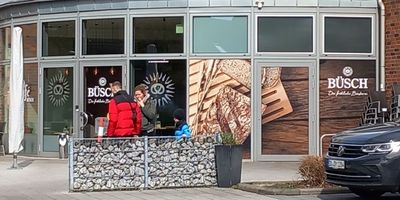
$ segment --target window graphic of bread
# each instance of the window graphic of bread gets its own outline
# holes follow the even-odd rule
[[[245,60],[235,60],[227,59],[225,60],[191,60],[189,72],[189,118],[194,134],[207,134],[219,132],[233,132],[239,141],[243,142],[250,133],[251,121],[251,101],[250,97],[251,83],[251,66],[249,61]],[[293,111],[291,105],[281,82],[280,77],[281,67],[274,67],[272,68],[263,68],[261,75],[262,99],[262,108],[263,116],[262,123],[266,123],[285,115]]]
[[[205,119],[201,125],[201,132],[205,133],[209,133],[226,132],[233,133],[235,137],[240,143],[244,142],[250,133],[251,129],[251,115],[250,98],[244,95],[228,86],[224,86],[215,97],[215,98],[207,113]],[[262,109],[265,110],[266,106],[262,106]]]

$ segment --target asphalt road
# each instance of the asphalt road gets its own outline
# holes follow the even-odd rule
[[[362,200],[362,198],[361,198],[356,195],[352,193],[347,193],[345,194],[336,194],[316,195],[311,195],[291,196],[281,196],[283,195],[267,196],[278,200]],[[375,200],[398,200],[400,199],[400,195],[396,194],[386,193],[386,194],[381,197],[381,198]]]

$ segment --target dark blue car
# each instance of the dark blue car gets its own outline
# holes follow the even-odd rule
[[[376,198],[387,192],[399,192],[400,178],[400,123],[390,122],[384,124],[364,126],[348,130],[340,133],[333,137],[329,146],[328,152],[325,158],[325,168],[328,182],[334,184],[347,187],[356,194],[364,198]]]

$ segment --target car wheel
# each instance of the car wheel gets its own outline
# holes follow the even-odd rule
[[[375,199],[379,197],[386,192],[383,191],[371,189],[361,188],[349,188],[352,192],[361,197],[364,199]]]

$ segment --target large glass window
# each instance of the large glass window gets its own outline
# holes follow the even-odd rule
[[[134,53],[183,53],[184,41],[184,36],[183,17],[150,17],[146,18],[133,18],[133,29]]]
[[[193,53],[248,53],[248,20],[247,16],[197,16],[193,18]]]
[[[0,60],[6,60],[10,59],[11,49],[11,29],[10,27],[0,28]]]
[[[4,127],[5,124],[8,120],[9,97],[10,85],[10,64],[2,64],[1,66],[0,64],[0,132],[5,131],[7,130]]]
[[[114,19],[97,19],[83,20],[82,41],[82,54],[85,55],[111,54],[124,54],[124,18],[116,18]]]
[[[320,138],[326,134],[338,133],[352,128],[357,127],[361,124],[382,120],[381,116],[386,113],[379,111],[378,107],[386,108],[387,101],[376,103],[380,101],[374,101],[372,107],[366,110],[367,101],[368,97],[377,98],[373,93],[377,90],[376,85],[377,80],[376,65],[376,60],[360,60],[346,59],[338,60],[334,59],[324,60],[319,60],[319,80],[317,80],[319,84],[319,97],[318,101],[319,109],[319,134],[315,137]],[[323,155],[328,149],[329,142],[332,137],[325,137],[324,141],[319,145],[323,145]],[[352,81],[350,87],[342,83],[347,79]],[[372,120],[367,122],[367,119]]]
[[[43,89],[43,152],[53,152],[58,151],[57,133],[68,131],[68,132],[72,132],[73,122],[73,93],[74,95],[73,86],[73,67],[67,67],[63,68],[45,68],[44,71],[43,80],[44,84]]]
[[[260,52],[313,52],[313,17],[259,17],[257,24],[257,51]]]
[[[24,58],[28,58],[37,57],[37,24],[27,24],[25,25],[17,25],[22,28],[23,44],[23,54]]]
[[[24,64],[24,78],[25,84],[24,89],[25,87],[24,104],[24,121],[25,125],[24,130],[25,130],[24,141],[24,153],[32,154],[36,154],[38,148],[37,144],[38,138],[37,139],[38,133],[37,127],[38,121],[38,66],[35,62],[34,64]]]
[[[84,66],[84,76],[83,81],[84,85],[80,87],[83,91],[83,110],[88,116],[86,126],[83,127],[83,137],[88,138],[92,138],[97,137],[96,122],[101,117],[107,117],[109,109],[109,103],[112,98],[112,92],[109,84],[115,81],[122,82],[122,66],[114,65],[116,66]]]
[[[75,55],[75,21],[62,21],[60,22],[47,22],[42,25],[43,30],[42,35],[42,56],[62,56]]]
[[[146,85],[152,101],[155,101],[157,109],[158,117],[157,121],[161,123],[161,128],[169,128],[174,127],[173,113],[176,108],[186,108],[186,60],[137,60],[135,61],[131,61],[132,74],[131,75],[133,82],[131,91],[133,91],[133,87],[142,83]]]
[[[343,17],[325,17],[325,25],[324,43],[325,47],[324,49],[326,53],[372,53],[372,18],[368,17],[353,18]]]
[[[5,146],[8,146],[6,140],[7,142],[7,126],[9,117],[9,90],[10,70],[10,65],[8,64],[2,64],[4,65],[0,65],[0,132],[4,133],[3,138],[3,139]]]
[[[207,135],[225,132],[233,133],[235,137],[243,146],[243,158],[250,158],[251,130],[251,88],[253,88],[251,82],[251,73],[252,65],[249,59],[191,59],[189,62],[188,108],[189,112],[188,122],[191,127],[192,135]]]
[[[261,80],[257,85],[261,95],[254,98],[262,98],[259,106],[261,109],[260,118],[261,131],[260,136],[255,136],[261,140],[256,140],[257,145],[261,146],[261,156],[296,155],[307,155],[309,152],[309,133],[310,129],[309,124],[310,117],[309,112],[312,107],[310,104],[310,83],[309,66],[300,64],[296,66],[284,66],[277,64],[266,64],[257,65],[257,71],[258,79]]]

